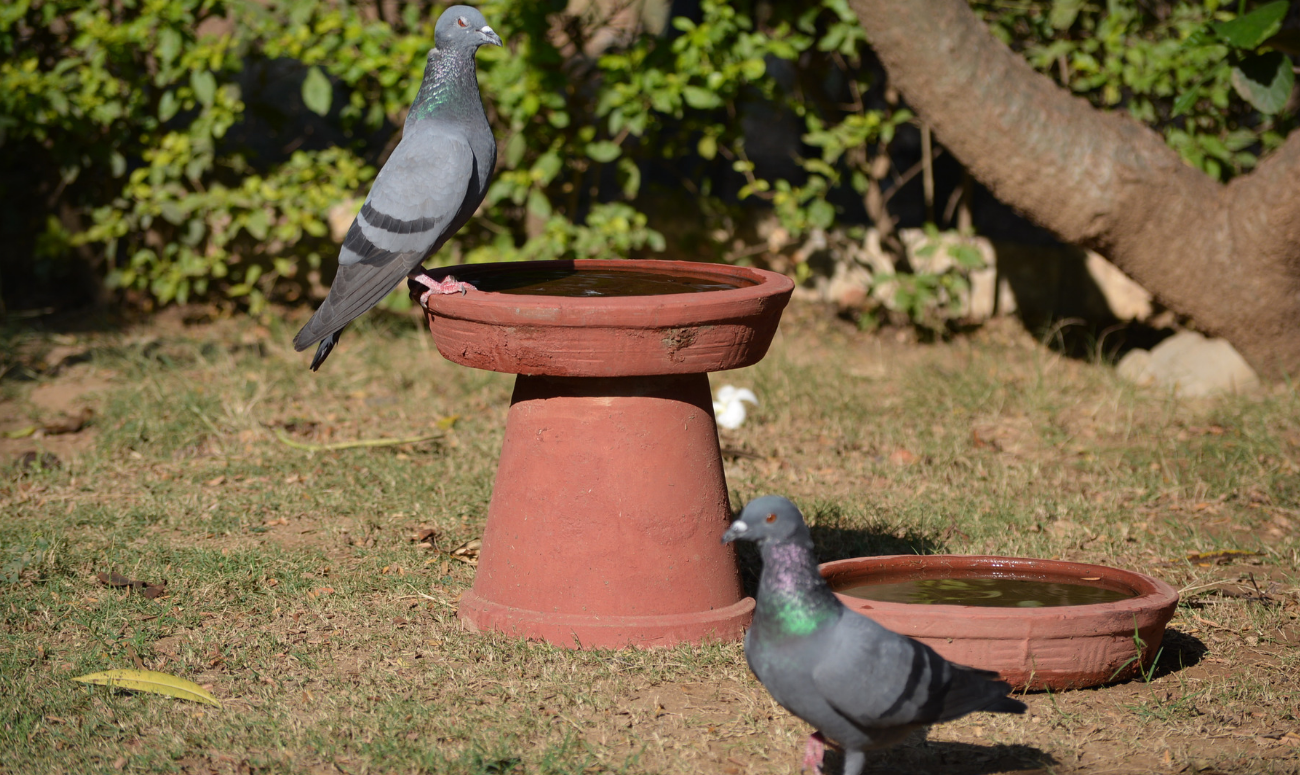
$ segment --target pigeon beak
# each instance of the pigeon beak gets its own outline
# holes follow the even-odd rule
[[[498,46],[502,46],[503,44],[501,39],[490,26],[485,25],[478,31],[483,37],[485,43],[489,43]]]
[[[738,520],[731,525],[721,538],[723,544],[728,544],[742,537],[749,527],[746,523]]]

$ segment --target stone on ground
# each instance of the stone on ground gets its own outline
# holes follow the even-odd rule
[[[1125,355],[1117,366],[1117,372],[1123,378],[1142,386],[1152,386],[1172,390],[1181,397],[1199,397],[1225,393],[1240,393],[1258,386],[1258,378],[1254,371],[1225,339],[1209,339],[1194,331],[1181,331],[1150,350],[1134,350]]]

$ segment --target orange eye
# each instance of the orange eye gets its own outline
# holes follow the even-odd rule
[[[777,519],[777,514],[768,514],[765,520],[768,523],[774,523]]]
[[[458,17],[457,22],[460,27],[467,27],[468,23],[464,17]]]

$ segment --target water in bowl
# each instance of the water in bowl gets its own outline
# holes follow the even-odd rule
[[[851,582],[850,586],[834,589],[840,594],[875,601],[900,603],[1029,608],[1107,603],[1134,597],[1132,593],[1084,584],[1065,583],[1016,578],[921,578],[897,582],[876,584]]]
[[[726,290],[750,286],[756,284],[745,278],[724,278],[617,269],[586,269],[554,268],[495,272],[478,277],[466,272],[465,280],[479,290],[509,294],[572,297],[607,297],[661,295]]]

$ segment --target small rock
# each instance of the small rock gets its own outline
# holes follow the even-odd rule
[[[1258,378],[1254,371],[1226,340],[1209,339],[1194,331],[1182,331],[1163,341],[1150,351],[1133,350],[1123,357],[1117,366],[1117,372],[1120,377],[1141,386],[1154,386],[1172,390],[1181,397],[1201,397],[1221,393],[1243,392],[1258,386]]]

